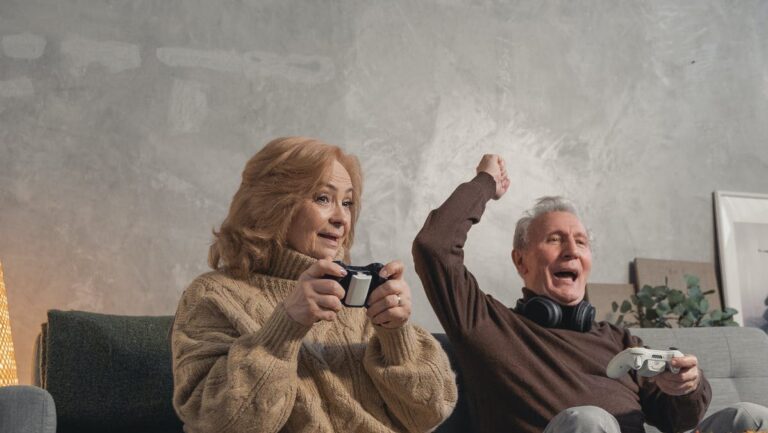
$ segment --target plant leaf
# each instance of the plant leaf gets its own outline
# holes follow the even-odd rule
[[[700,298],[702,295],[702,293],[699,287],[691,287],[688,291],[688,296],[691,298]]]
[[[679,304],[685,300],[685,296],[681,291],[677,290],[671,290],[669,296],[668,296],[670,304],[673,305]]]
[[[661,297],[663,298],[667,297],[670,290],[668,287],[662,286],[658,286],[653,289],[653,296]]]
[[[703,297],[699,303],[699,308],[702,313],[706,313],[708,311],[709,307],[709,303],[707,299]]]
[[[652,308],[652,307],[654,303],[653,299],[647,294],[641,294],[637,296],[639,300],[642,305],[647,308]]]
[[[628,301],[626,300],[622,303],[620,311],[622,313],[626,313],[630,311],[632,307],[632,304]]]
[[[686,309],[685,305],[683,303],[679,303],[681,304],[677,304],[672,310],[672,313],[679,316],[679,315],[683,315],[685,313]]]

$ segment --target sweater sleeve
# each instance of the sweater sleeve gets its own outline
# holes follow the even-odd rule
[[[439,320],[451,339],[455,339],[467,333],[488,316],[488,305],[485,294],[479,289],[476,279],[464,265],[464,245],[471,226],[478,223],[485,209],[487,201],[491,199],[495,191],[495,182],[491,176],[485,173],[480,173],[471,181],[460,185],[440,207],[432,211],[414,241],[412,249],[416,271],[420,278],[428,298]]]
[[[703,371],[699,371],[701,380],[696,390],[688,394],[680,396],[674,396],[663,393],[655,383],[643,377],[635,375],[636,380],[640,389],[639,393],[641,406],[647,423],[653,425],[663,432],[670,432],[686,431],[695,427],[703,418],[708,408],[712,395],[711,387],[704,375]],[[626,347],[644,347],[641,338],[630,336],[631,346]]]
[[[447,356],[436,339],[422,328],[406,325],[396,329],[388,329],[374,325],[375,332],[366,348],[364,367],[385,402],[390,413],[396,419],[410,432],[424,432],[433,430],[451,414],[456,404],[458,397],[455,379]]]
[[[180,302],[172,334],[174,388],[173,405],[188,432],[225,432],[229,431],[276,432],[284,425],[293,409],[298,384],[297,367],[301,339],[310,329],[292,320],[280,303],[260,327],[252,322],[253,332],[242,333],[242,324],[233,324],[233,317],[247,321],[248,316],[239,304],[220,287],[211,287],[215,283],[202,277],[195,281],[185,292]]]

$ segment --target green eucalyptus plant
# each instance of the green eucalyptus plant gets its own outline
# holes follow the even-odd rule
[[[624,300],[620,305],[616,302],[612,302],[612,309],[614,313],[620,313],[615,322],[615,326],[651,328],[670,328],[675,322],[680,327],[733,326],[739,326],[732,318],[739,312],[731,307],[723,310],[709,310],[709,303],[705,296],[714,292],[714,290],[703,292],[699,285],[699,278],[686,274],[687,288],[687,293],[669,287],[667,282],[662,286],[653,287],[647,284],[628,300]],[[631,313],[632,320],[624,320]]]

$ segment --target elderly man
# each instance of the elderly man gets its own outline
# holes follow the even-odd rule
[[[670,364],[680,369],[677,374],[666,372],[650,379],[631,374],[614,380],[606,376],[606,366],[613,357],[625,348],[642,345],[640,339],[605,322],[594,323],[594,308],[583,298],[592,263],[589,235],[572,205],[558,197],[545,197],[516,224],[512,260],[525,285],[522,298],[513,310],[481,291],[475,279],[463,263],[463,248],[469,229],[480,220],[488,200],[501,198],[510,184],[502,157],[485,154],[477,168],[477,176],[471,181],[460,185],[440,207],[432,212],[414,242],[413,251],[416,268],[431,303],[456,351],[458,361],[462,368],[471,415],[479,432],[582,432],[643,433],[645,421],[666,432],[680,431],[696,427],[708,408],[712,390],[697,365],[697,357],[690,355],[674,358]],[[735,418],[746,422],[737,428],[744,430],[763,426],[751,423],[750,410],[764,408],[747,405],[707,421],[706,431],[730,431]]]

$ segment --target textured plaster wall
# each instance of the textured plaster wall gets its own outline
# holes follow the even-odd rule
[[[596,236],[594,282],[627,282],[629,262],[638,256],[712,262],[715,256],[712,190],[768,191],[768,1],[660,1],[362,1],[0,0],[0,258],[4,267],[21,381],[30,382],[32,342],[49,308],[146,315],[171,314],[185,285],[205,267],[211,228],[221,223],[245,161],[270,138],[291,134],[315,136],[339,144],[360,157],[365,174],[364,208],[353,256],[356,263],[399,258],[407,262],[416,305],[413,320],[435,331],[439,328],[413,271],[409,245],[430,210],[441,203],[458,183],[470,179],[483,152],[499,152],[507,159],[514,184],[502,201],[491,203],[482,222],[471,231],[465,260],[485,290],[512,305],[521,285],[509,260],[513,221],[538,195],[565,194],[579,203]]]

